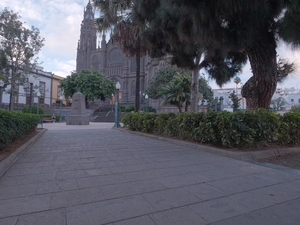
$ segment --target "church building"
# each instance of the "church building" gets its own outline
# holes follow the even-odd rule
[[[120,96],[120,102],[123,104],[134,104],[135,100],[136,84],[136,62],[135,57],[129,58],[123,53],[121,48],[110,40],[106,42],[106,35],[102,34],[101,42],[99,42],[97,47],[97,31],[94,22],[94,11],[90,0],[84,10],[84,17],[81,24],[80,37],[77,48],[76,70],[78,74],[82,69],[93,69],[102,72],[107,77],[121,83]],[[140,80],[141,102],[143,105],[143,94],[150,80],[155,77],[156,71],[167,64],[165,60],[152,59],[147,56],[141,57],[141,70],[140,72],[141,76]],[[160,108],[159,100],[150,99],[148,104],[157,109]]]

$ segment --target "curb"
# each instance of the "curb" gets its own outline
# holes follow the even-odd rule
[[[136,131],[132,131],[125,128],[121,128],[116,130],[128,132],[137,135],[139,135],[155,139],[167,141],[178,145],[187,146],[192,148],[201,150],[207,152],[232,158],[245,161],[252,160],[257,160],[266,158],[271,157],[294,153],[298,153],[300,152],[300,148],[288,148],[265,150],[261,151],[241,152],[235,152],[218,148],[189,142],[187,141],[168,138],[169,137],[158,136],[146,133]]]
[[[48,130],[44,128],[43,130],[33,137],[30,140],[20,147],[6,158],[0,162],[0,178],[4,175],[9,168],[14,164],[22,154],[26,152],[26,150],[36,142],[36,141]]]

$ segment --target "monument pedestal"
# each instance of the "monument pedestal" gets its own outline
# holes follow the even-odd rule
[[[89,117],[86,115],[85,98],[83,94],[79,92],[76,92],[72,97],[72,103],[70,116],[68,116],[66,123],[66,125],[89,125]]]
[[[66,125],[89,125],[89,117],[85,115],[70,115],[67,120],[66,123]]]

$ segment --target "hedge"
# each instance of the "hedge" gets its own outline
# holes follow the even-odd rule
[[[32,131],[37,127],[37,125],[40,121],[40,119],[38,115],[34,114],[30,114],[14,111],[12,111],[0,110],[0,150],[5,149],[3,148],[11,143],[11,142],[19,137]]]
[[[235,148],[254,147],[260,144],[270,143],[274,143],[282,145],[295,145],[300,143],[300,113],[287,113],[282,116],[274,112],[269,112],[263,109],[257,109],[259,110],[242,112],[243,111],[231,112],[224,111],[220,112],[203,112],[171,113],[159,114],[139,112],[132,112],[123,116],[122,121],[125,127],[129,129],[143,132],[154,133],[166,136],[172,136],[184,140],[192,140],[201,143],[205,143],[225,147]]]

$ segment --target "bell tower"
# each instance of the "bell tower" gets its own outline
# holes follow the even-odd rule
[[[91,69],[91,61],[90,56],[91,56],[90,52],[96,50],[97,38],[96,30],[94,22],[94,14],[92,5],[90,1],[90,0],[89,1],[84,11],[84,17],[81,24],[80,34],[80,38],[78,42],[77,51],[76,65],[76,69],[77,73],[84,69]]]

